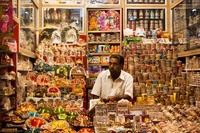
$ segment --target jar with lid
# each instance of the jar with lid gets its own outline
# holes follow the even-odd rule
[[[159,28],[159,24],[158,20],[155,20],[154,23],[154,27],[155,29]]]
[[[166,97],[165,100],[165,106],[167,106],[171,104],[170,99],[170,97]]]
[[[171,67],[176,67],[177,66],[176,63],[177,65],[177,60],[173,59],[172,61],[171,59]]]
[[[148,29],[148,20],[144,20],[144,28],[146,32]]]
[[[160,10],[160,19],[164,19],[164,9],[162,10]]]
[[[134,19],[133,18],[132,14],[133,16],[132,11],[132,10],[128,10],[128,19],[130,20]]]
[[[154,54],[150,54],[150,58],[151,60],[155,60],[156,59],[156,55]]]
[[[157,84],[152,84],[152,92],[154,95],[157,94]]]
[[[168,86],[164,85],[163,88],[163,94],[168,94],[168,90],[169,90]]]
[[[149,19],[150,14],[149,11],[150,10],[145,10],[145,19]]]
[[[156,43],[151,43],[151,49],[156,49]]]
[[[135,73],[137,77],[138,82],[142,82],[143,81],[143,77],[141,72],[136,72],[138,73]]]
[[[148,95],[153,94],[152,89],[151,83],[148,83],[147,81],[146,88],[146,92]]]
[[[159,20],[159,29],[163,30],[163,20]]]
[[[135,21],[132,21],[131,24],[131,29],[135,30],[136,28]]]
[[[134,88],[134,96],[136,97],[141,95],[141,90],[139,89],[141,89],[139,85],[135,85]]]
[[[133,10],[133,18],[136,19],[137,19],[137,10]]]
[[[166,74],[166,81],[170,81],[171,77],[171,74],[168,72],[164,73]]]
[[[135,72],[133,63],[129,63],[128,66],[128,70],[131,75],[132,75],[136,74],[133,72]]]
[[[160,60],[161,56],[161,54],[156,54],[156,60],[159,60]],[[157,62],[158,62],[159,61],[157,61]]]
[[[160,74],[158,72],[154,72],[154,78],[155,80],[159,80],[160,78]]]
[[[159,86],[157,86],[157,91],[158,93],[162,93],[163,91],[163,89],[161,85]]]
[[[164,59],[162,59],[160,60],[161,68],[165,68],[166,66],[166,60]]]
[[[150,30],[153,30],[154,28],[154,20],[150,20]]]
[[[172,51],[170,50],[168,50],[166,55],[167,57],[167,59],[172,59]]]
[[[155,10],[155,19],[159,19],[159,10]],[[156,1],[157,1],[158,0],[156,0]]]
[[[149,54],[146,54],[145,56],[145,60],[149,60],[150,58]]]
[[[139,18],[142,19],[144,18],[143,14],[144,16],[143,11],[144,10],[140,10],[139,13]]]
[[[154,19],[154,14],[155,16],[154,11],[155,10],[151,10],[150,13],[150,19]]]
[[[146,50],[146,44],[141,44],[141,48],[142,50]]]
[[[151,65],[151,70],[152,72],[156,72],[157,71],[157,67],[155,65]]]
[[[167,60],[166,61],[166,67],[171,67],[171,60],[169,59]]]
[[[169,89],[168,94],[171,95],[172,95],[174,91],[174,87],[170,86]]]
[[[150,72],[149,75],[149,80],[154,80],[154,77],[153,72]]]
[[[144,81],[149,80],[149,73],[145,72],[143,72],[142,75],[143,75],[143,79]]]
[[[143,84],[140,85],[141,94],[147,93],[146,92],[146,86]]]
[[[191,105],[195,105],[195,97],[194,96],[190,96],[189,99],[189,104]]]
[[[140,26],[140,27],[144,27],[144,20],[139,20]]]

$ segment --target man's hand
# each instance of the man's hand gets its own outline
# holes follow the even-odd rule
[[[110,96],[106,99],[108,99],[108,101],[118,101],[120,99],[116,96]]]
[[[130,101],[132,101],[132,98],[128,95],[124,94],[126,95],[114,96],[108,96],[107,100],[110,101],[118,101],[122,99],[126,99]]]

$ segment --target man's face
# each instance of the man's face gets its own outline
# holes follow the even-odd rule
[[[111,75],[115,75],[120,73],[121,71],[121,66],[118,59],[116,58],[110,58],[109,64],[109,68]]]

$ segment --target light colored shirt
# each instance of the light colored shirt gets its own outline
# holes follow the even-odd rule
[[[101,98],[105,98],[105,99],[109,96],[117,96],[126,94],[133,98],[133,80],[132,76],[128,73],[122,70],[120,75],[114,82],[112,78],[109,70],[104,70],[106,71],[102,71],[98,76],[96,80],[91,93],[94,95],[99,96]]]

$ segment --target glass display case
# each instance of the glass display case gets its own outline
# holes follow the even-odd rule
[[[185,50],[199,49],[200,47],[200,1],[198,0],[183,0],[183,1],[172,9],[173,13],[173,22],[172,20],[173,26],[173,38],[174,44],[180,45],[184,45],[186,47]]]
[[[20,10],[20,15],[21,19],[20,20],[20,24],[21,28],[24,27],[34,27],[34,8],[32,7],[21,7]]]
[[[89,4],[105,4],[105,5],[109,4],[113,4],[120,5],[120,0],[89,0]]]
[[[43,2],[42,0],[43,4],[81,4],[79,5],[84,4],[84,0],[43,0]]]
[[[165,4],[165,0],[126,0],[126,4]]]
[[[83,20],[83,12],[82,8],[72,8],[74,9],[68,8],[45,8],[41,9],[43,10],[43,17],[41,18],[45,18],[43,20],[43,27],[59,27],[63,26],[67,24],[71,24],[72,22],[76,22],[75,23],[79,31],[84,31]]]
[[[129,28],[133,30],[134,32],[136,29],[136,27],[143,27],[145,31],[152,30],[154,30],[158,28],[164,30],[165,30],[165,8],[152,9],[150,8],[145,9],[127,8],[126,10],[126,14],[125,18],[126,22],[125,21],[126,28]]]
[[[24,55],[28,56],[32,56],[35,51],[36,39],[35,32],[37,27],[36,24],[36,9],[37,9],[33,3],[32,4],[31,0],[21,0],[20,5],[20,27],[19,36],[20,40],[19,47],[19,52],[23,54],[24,54],[25,51],[29,52],[26,54]],[[30,52],[32,52],[33,53],[28,53]],[[23,50],[24,52],[22,52]]]

